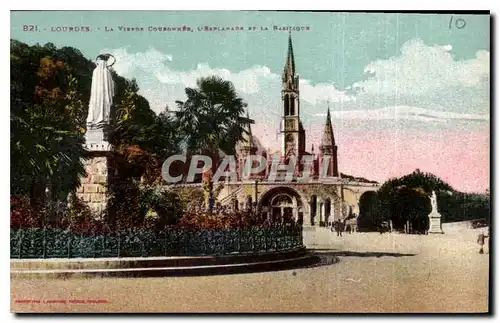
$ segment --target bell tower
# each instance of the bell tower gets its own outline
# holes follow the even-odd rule
[[[296,74],[291,34],[290,32],[288,42],[288,51],[282,79],[282,118],[280,126],[281,144],[281,153],[283,156],[290,155],[302,156],[305,149],[305,133],[300,118],[299,84],[299,76]]]

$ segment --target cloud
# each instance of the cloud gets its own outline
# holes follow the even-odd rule
[[[237,72],[222,68],[213,68],[207,63],[198,63],[195,69],[187,71],[179,71],[171,66],[172,56],[162,53],[152,47],[144,52],[130,53],[126,47],[107,51],[117,57],[117,63],[113,66],[119,74],[129,78],[133,77],[137,79],[141,92],[150,102],[153,109],[158,112],[167,104],[173,107],[176,100],[181,100],[185,99],[184,88],[196,86],[196,80],[203,76],[216,75],[232,82],[238,92],[249,104],[250,111],[256,115],[268,113],[279,115],[281,104],[281,75],[273,72],[266,66],[254,66]],[[312,107],[320,102],[344,102],[356,100],[355,98],[338,89],[334,85],[325,83],[313,84],[310,80],[300,79],[301,101]]]
[[[453,47],[451,46],[453,45],[447,44],[449,45],[445,45],[441,47],[444,51],[451,51]]]
[[[446,88],[458,86],[467,87],[479,85],[484,80],[489,80],[489,52],[483,51],[478,51],[474,59],[459,61],[454,60],[451,52],[451,45],[441,46],[427,46],[420,40],[412,40],[404,44],[401,50],[402,55],[385,60],[379,60],[371,63],[364,69],[374,75],[368,80],[361,82],[361,88],[366,92],[382,94],[392,94],[397,90],[407,95],[415,94],[419,95],[431,93]]]
[[[448,111],[438,111],[416,107],[404,106],[397,106],[371,110],[334,111],[331,111],[331,116],[333,119],[354,120],[410,120],[424,122],[448,122],[452,120],[471,121],[479,121],[481,122],[489,120],[489,115],[473,114],[456,113]],[[315,116],[322,117],[326,116],[326,113],[320,113]]]
[[[168,69],[158,72],[157,77],[160,82],[164,84],[181,84],[187,87],[192,87],[196,85],[196,80],[203,76],[212,75],[216,75],[232,82],[237,90],[243,93],[250,94],[256,93],[262,90],[261,83],[266,79],[274,79],[278,81],[278,75],[274,74],[265,66],[255,66],[249,69],[244,70],[240,72],[234,73],[226,69],[213,69],[206,63],[197,64],[196,70],[189,71],[185,72]]]
[[[388,128],[387,122],[378,122],[382,120],[405,120],[424,124],[428,127],[452,127],[454,122],[477,124],[489,120],[489,64],[490,54],[486,51],[478,51],[474,58],[466,60],[454,60],[452,49],[452,45],[427,45],[422,41],[417,39],[408,41],[403,45],[399,56],[371,62],[365,66],[365,75],[360,75],[360,79],[344,89],[337,88],[334,84],[303,79],[300,80],[300,106],[301,116],[305,127],[323,123],[327,107],[331,108],[333,118],[346,120],[346,128],[340,130],[357,131],[364,131],[365,121],[358,124],[353,120],[373,121],[370,131],[382,131]],[[126,77],[136,78],[141,89],[141,94],[147,98],[155,111],[160,112],[167,104],[171,107],[175,107],[175,100],[185,100],[185,87],[195,87],[197,78],[210,75],[217,75],[232,82],[241,97],[248,103],[250,115],[258,123],[262,123],[277,128],[282,110],[281,93],[281,72],[276,73],[266,66],[258,65],[237,71],[221,68],[214,68],[205,62],[199,62],[194,69],[181,71],[175,68],[173,57],[167,53],[163,53],[153,48],[137,53],[130,52],[128,48],[109,50],[118,60],[114,67],[118,73]],[[421,128],[411,126],[408,130]]]
[[[418,167],[437,172],[442,169],[444,179],[449,172],[451,182],[473,183],[481,173],[481,184],[487,179],[489,123],[490,103],[490,52],[478,51],[473,59],[455,60],[452,44],[427,45],[419,39],[406,42],[397,56],[368,63],[357,81],[341,89],[331,83],[300,79],[300,106],[301,118],[307,133],[307,149],[313,144],[317,147],[323,131],[326,109],[330,107],[334,126],[335,137],[339,147],[339,163],[344,172],[383,180],[389,176],[401,175]],[[142,95],[147,98],[154,111],[159,112],[167,105],[175,108],[175,100],[185,100],[185,88],[195,86],[197,79],[204,76],[217,75],[234,83],[239,95],[247,102],[251,118],[255,119],[254,132],[263,147],[276,149],[280,147],[276,136],[282,112],[281,92],[281,71],[275,72],[266,66],[256,65],[237,71],[224,68],[212,68],[209,62],[196,62],[195,68],[188,70],[178,70],[173,56],[151,48],[143,52],[133,53],[127,48],[106,50],[118,59],[113,68],[122,76],[136,79]],[[447,170],[447,166],[460,158],[460,166],[452,172]],[[386,173],[386,167],[392,167],[394,172]],[[374,168],[373,164],[385,167]]]
[[[333,85],[324,83],[317,84],[315,85],[311,84],[309,80],[304,80],[300,82],[300,89],[301,99],[313,105],[317,104],[319,101],[340,102],[351,101],[356,99],[352,96],[346,94],[346,91],[342,91],[337,89]]]
[[[490,54],[486,51],[478,51],[475,58],[464,60],[454,60],[451,45],[439,46],[440,45],[428,46],[420,40],[410,40],[401,47],[401,55],[384,60],[379,60],[369,63],[364,70],[368,78],[358,83],[358,97],[367,104],[371,102],[376,104],[378,108],[389,105],[413,105],[422,107],[448,110],[471,111],[485,113],[489,111],[489,85]]]
[[[113,67],[119,74],[125,77],[136,77],[135,73],[142,71],[148,73],[166,68],[167,62],[171,62],[174,58],[170,55],[164,54],[153,48],[151,48],[144,52],[130,53],[127,48],[117,48],[119,49],[105,50],[116,57],[117,61]]]

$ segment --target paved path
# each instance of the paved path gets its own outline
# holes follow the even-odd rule
[[[475,240],[477,233],[471,230],[459,233],[431,236],[367,233],[357,233],[338,238],[323,229],[306,237],[309,241],[316,239],[315,251],[321,254],[322,264],[312,268],[262,273],[204,277],[144,278],[117,278],[54,280],[28,279],[24,280],[12,280],[12,292],[11,308],[17,311],[101,312],[486,312],[488,308],[488,255],[480,255]],[[108,303],[90,304],[68,304],[69,300],[104,300]],[[32,299],[41,300],[39,304],[15,303],[15,299],[20,300]],[[67,304],[46,304],[51,300],[67,301]]]

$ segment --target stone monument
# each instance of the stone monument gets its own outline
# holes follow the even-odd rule
[[[444,233],[442,229],[441,222],[441,215],[438,211],[437,204],[437,197],[435,191],[432,192],[431,201],[431,205],[432,209],[430,214],[428,215],[429,219],[429,228],[428,233]]]
[[[77,196],[87,203],[92,211],[99,216],[104,216],[107,209],[108,190],[111,180],[110,180],[113,157],[113,151],[109,142],[110,120],[110,114],[115,92],[115,85],[109,68],[114,64],[115,60],[113,56],[109,54],[101,54],[96,59],[96,67],[93,72],[88,114],[86,124],[85,147],[88,152],[88,158],[84,161],[84,165],[87,175],[82,180],[82,184],[77,191]],[[113,58],[113,64],[108,64],[109,58]]]

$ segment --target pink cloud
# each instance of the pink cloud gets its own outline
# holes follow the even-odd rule
[[[338,149],[339,168],[342,173],[363,177],[382,182],[392,177],[398,177],[412,172],[418,168],[423,172],[430,172],[452,185],[455,189],[468,192],[483,192],[489,187],[490,157],[490,131],[462,132],[458,131],[450,132],[406,133],[393,131],[381,132],[350,133],[343,130],[342,135],[334,128]],[[276,139],[276,131],[274,125],[256,124],[253,132],[261,141],[264,146],[273,150],[279,149],[279,143]],[[323,129],[323,127],[313,127],[306,130],[307,144],[307,150],[311,151],[311,144],[315,145],[315,152],[318,152],[318,147]]]

